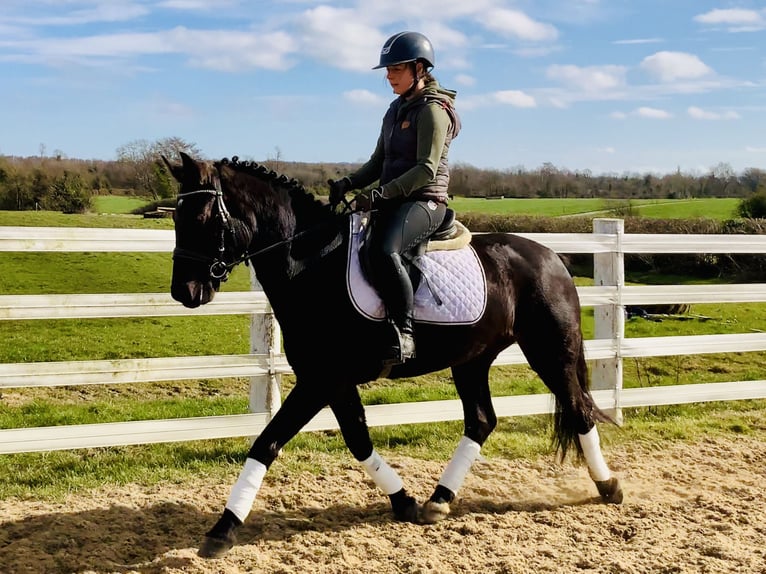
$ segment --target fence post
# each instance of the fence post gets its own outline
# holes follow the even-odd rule
[[[269,374],[261,376],[252,376],[250,382],[249,407],[251,412],[268,412],[272,418],[279,408],[281,403],[281,375],[276,373],[274,366],[275,362],[275,356],[281,353],[281,330],[272,311],[267,313],[256,313],[251,316],[250,345],[250,353],[255,354],[268,354]],[[252,264],[248,268],[250,272],[251,286],[252,291],[262,291],[262,287],[257,279]]]
[[[624,259],[622,248],[622,237],[624,233],[624,221],[619,219],[595,218],[593,222],[593,233],[615,235],[615,247],[613,251],[594,254],[594,285],[599,286],[615,286],[617,290],[617,299],[615,304],[594,306],[594,339],[613,339],[615,347],[615,354],[613,358],[593,361],[591,379],[592,389],[597,390],[609,389],[614,391],[614,401],[612,409],[606,409],[619,425],[623,423],[623,417],[620,402],[620,394],[623,383],[623,365],[621,353],[621,342],[624,336],[625,314],[621,298],[622,289],[625,280]]]

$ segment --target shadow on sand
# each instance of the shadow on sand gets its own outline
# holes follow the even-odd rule
[[[55,512],[4,523],[0,529],[0,562],[2,574],[31,573],[58,574],[84,572],[99,574],[119,572],[157,573],[169,570],[182,570],[191,564],[206,531],[219,517],[218,513],[202,512],[191,505],[175,503],[160,503],[136,509],[117,504],[108,508],[74,512]],[[360,524],[371,525],[390,523],[393,519],[387,502],[365,506],[338,505],[325,508],[305,507],[282,511],[255,510],[238,533],[239,544],[252,544],[259,540],[288,542],[295,536],[306,531],[327,532],[341,532]],[[545,503],[527,501],[503,502],[487,499],[465,499],[454,505],[452,519],[470,514],[538,513],[574,505],[600,503],[598,498]]]

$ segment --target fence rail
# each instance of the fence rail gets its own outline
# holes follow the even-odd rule
[[[18,363],[0,364],[0,388],[39,387],[88,384],[120,384],[204,378],[251,377],[251,414],[0,430],[0,453],[12,453],[258,435],[278,407],[279,376],[292,372],[278,345],[279,330],[265,296],[255,281],[252,292],[221,292],[212,303],[194,310],[184,308],[165,293],[133,294],[71,294],[0,296],[0,320],[18,320],[243,314],[252,315],[251,354],[113,360]],[[622,389],[622,364],[623,358],[759,351],[766,351],[766,333],[637,338],[624,338],[624,305],[671,303],[709,303],[766,302],[766,284],[624,286],[624,253],[766,253],[766,235],[677,235],[623,234],[621,220],[594,220],[594,234],[519,234],[549,246],[560,253],[593,253],[596,285],[577,288],[582,307],[595,307],[596,337],[585,342],[586,358],[593,363],[592,371],[595,402],[620,415],[621,408],[693,402],[766,398],[766,380],[740,381],[627,389]],[[174,248],[173,231],[117,229],[0,227],[0,252],[168,252]],[[451,400],[367,406],[369,425],[375,426],[463,419],[460,401]],[[513,416],[553,412],[552,398],[547,394],[495,397],[494,403],[498,416]],[[338,428],[329,409],[321,411],[304,430],[322,430]],[[516,345],[500,354],[493,365],[525,364],[526,360]]]

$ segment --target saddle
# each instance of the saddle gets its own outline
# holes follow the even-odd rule
[[[456,214],[452,208],[446,208],[444,219],[438,228],[424,241],[402,254],[402,259],[412,282],[413,290],[417,291],[423,276],[423,270],[418,260],[426,253],[430,251],[459,249],[469,244],[471,239],[471,233],[465,226],[456,219]],[[359,256],[363,275],[369,280],[373,277],[372,270],[374,263],[369,252],[370,236],[373,226],[367,224],[364,231],[364,235],[360,243]]]
[[[420,253],[416,266],[410,264],[410,270],[416,276],[414,318],[416,323],[467,325],[475,323],[483,315],[487,300],[487,286],[486,277],[477,255],[470,244],[471,232],[451,216],[457,231],[448,232],[447,239],[436,240],[432,239],[425,246],[419,246],[415,253]],[[348,293],[351,303],[362,316],[373,321],[384,321],[387,315],[385,307],[377,291],[373,286],[363,268],[365,264],[361,246],[369,232],[369,213],[359,212],[352,214],[350,221],[346,281]],[[448,230],[450,224],[441,227]]]

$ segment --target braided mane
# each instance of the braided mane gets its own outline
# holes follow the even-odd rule
[[[217,167],[223,165],[233,168],[238,172],[251,174],[266,182],[277,185],[287,190],[294,202],[298,201],[296,207],[314,209],[320,208],[325,211],[326,206],[323,202],[319,200],[297,179],[283,174],[280,174],[264,165],[254,161],[240,161],[238,156],[232,156],[231,160],[226,157],[215,163]]]
[[[244,161],[240,162],[238,156],[233,156],[230,161],[227,157],[222,159],[215,165],[227,165],[241,171],[246,171],[261,178],[261,179],[277,183],[305,193],[309,193],[301,183],[297,179],[289,177],[283,174],[279,174],[275,171],[265,166],[254,161]]]

